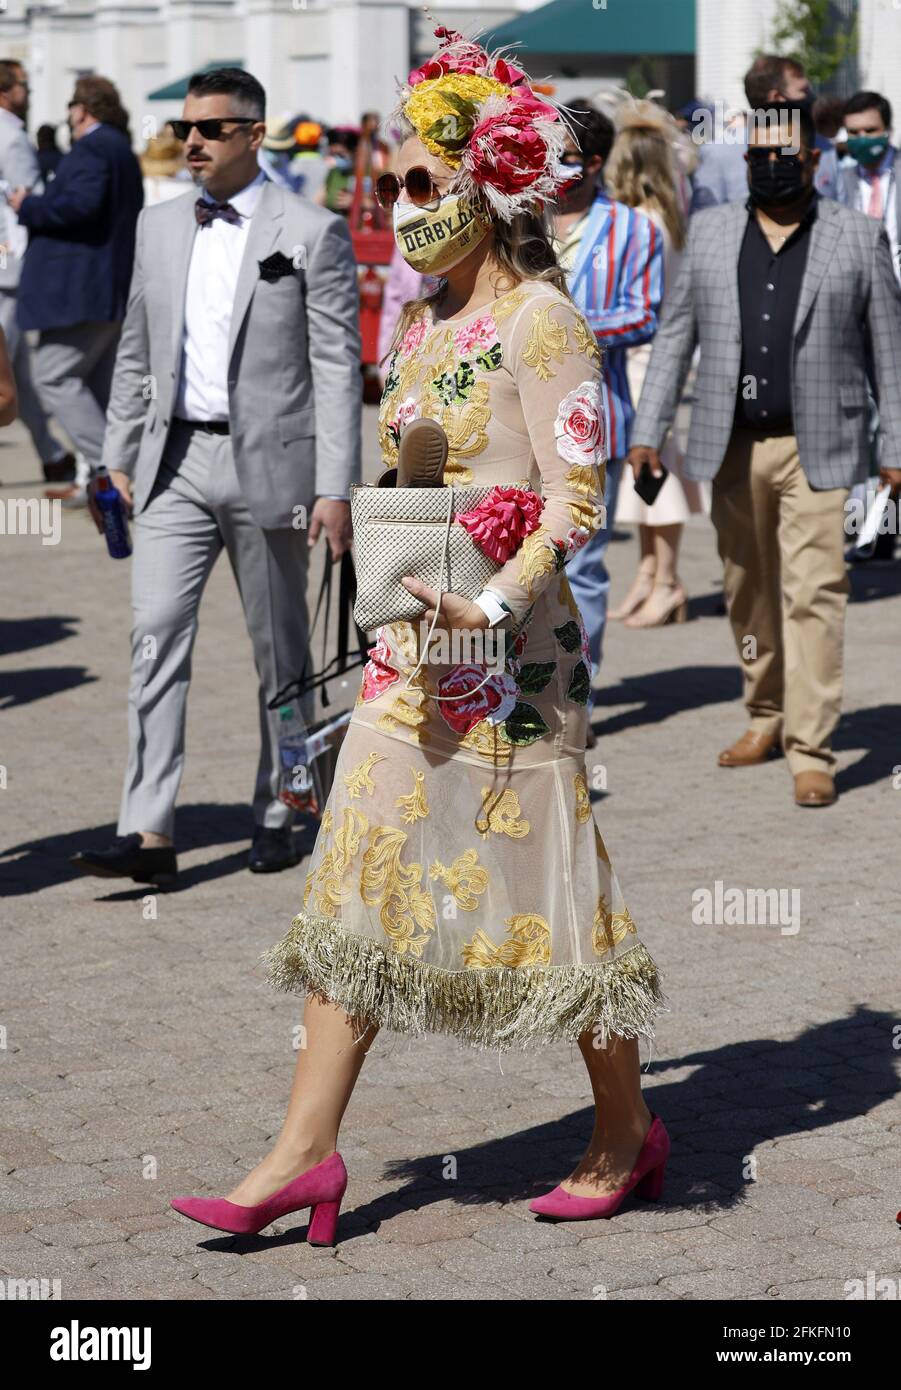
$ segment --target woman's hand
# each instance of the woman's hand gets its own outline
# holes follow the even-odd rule
[[[436,626],[462,630],[485,629],[489,628],[489,618],[481,607],[463,596],[452,592],[444,592],[441,597],[440,613]],[[401,581],[410,593],[428,605],[422,618],[430,623],[435,615],[435,606],[438,596],[436,590],[413,576],[403,576]]]

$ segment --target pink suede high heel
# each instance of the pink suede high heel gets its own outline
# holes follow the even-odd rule
[[[255,1234],[274,1221],[288,1214],[308,1207],[312,1208],[306,1243],[314,1245],[335,1245],[340,1206],[347,1186],[348,1174],[340,1153],[336,1152],[328,1158],[297,1177],[258,1204],[247,1206],[233,1203],[224,1198],[178,1197],[171,1200],[171,1207],[193,1220],[216,1229],[235,1234]]]
[[[619,1208],[627,1195],[634,1189],[636,1195],[647,1200],[658,1200],[662,1193],[666,1163],[670,1152],[670,1139],[661,1119],[652,1112],[652,1122],[631,1173],[624,1186],[608,1196],[592,1198],[573,1195],[560,1186],[549,1193],[532,1201],[529,1205],[530,1210],[542,1216],[563,1220],[585,1220],[611,1217]]]

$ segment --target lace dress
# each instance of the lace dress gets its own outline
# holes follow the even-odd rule
[[[488,584],[510,614],[491,634],[505,643],[502,659],[465,660],[455,648],[436,649],[410,682],[429,624],[396,621],[377,630],[307,871],[302,906],[285,937],[263,956],[275,987],[322,994],[354,1016],[404,1033],[447,1033],[475,1046],[505,1048],[579,1037],[584,1032],[652,1037],[654,1015],[665,1007],[657,969],[624,902],[592,810],[585,760],[590,664],[585,630],[565,573],[566,562],[600,525],[605,459],[597,341],[569,299],[545,282],[527,282],[482,310],[444,322],[425,304],[392,357],[379,413],[384,466],[395,464],[401,430],[419,415],[438,419],[450,440],[446,479],[461,484],[531,485],[544,501],[537,524]],[[465,698],[440,703],[429,696],[462,692]]]

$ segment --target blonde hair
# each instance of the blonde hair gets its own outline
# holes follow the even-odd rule
[[[673,148],[669,138],[659,124],[630,122],[618,132],[604,170],[606,187],[611,197],[632,207],[651,209],[659,214],[676,250],[684,248],[687,231],[686,219],[681,206],[677,189],[678,176]]]

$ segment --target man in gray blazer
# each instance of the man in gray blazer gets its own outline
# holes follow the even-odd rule
[[[222,69],[191,78],[182,121],[172,122],[201,198],[187,196],[148,208],[141,214],[130,299],[115,368],[102,461],[134,511],[132,675],[129,696],[129,754],[115,845],[75,857],[83,872],[161,882],[175,876],[174,805],[183,767],[185,706],[200,599],[213,563],[225,548],[238,583],[259,675],[260,756],[253,801],[256,828],[249,863],[253,871],[274,871],[298,862],[291,835],[292,810],[278,799],[278,714],[266,708],[278,691],[303,674],[309,645],[305,595],[309,547],[324,530],[334,559],[350,544],[349,486],[359,480],[361,396],[357,272],[345,221],[270,182],[258,167],[257,152],[265,132],[265,95],[258,81],[240,69]],[[227,756],[228,732],[220,729],[209,739],[213,756]]]
[[[687,476],[713,480],[712,516],[718,538],[733,634],[742,660],[749,729],[719,760],[724,767],[755,765],[784,749],[795,783],[795,800],[803,806],[824,806],[835,800],[832,736],[841,708],[843,626],[849,585],[843,557],[843,525],[849,486],[866,474],[868,455],[867,371],[871,364],[883,428],[883,477],[894,486],[901,484],[901,293],[893,275],[887,238],[880,223],[816,194],[812,181],[820,153],[813,146],[813,124],[806,112],[773,106],[774,120],[757,128],[748,153],[750,201],[707,210],[693,218],[683,266],[665,305],[633,428],[630,461],[636,473],[645,461],[659,474],[659,449],[672,422],[696,343],[701,353],[687,452]],[[788,154],[782,120],[800,118],[800,152]]]
[[[20,416],[28,429],[43,466],[44,476],[49,482],[65,482],[75,478],[75,458],[50,433],[47,416],[32,380],[30,347],[16,320],[16,293],[20,279],[27,234],[19,225],[5,196],[0,196],[0,324],[6,338],[9,357],[16,377]],[[42,182],[38,161],[25,129],[29,92],[27,74],[19,62],[0,60],[0,181],[7,185],[7,193],[22,186],[31,189]]]

